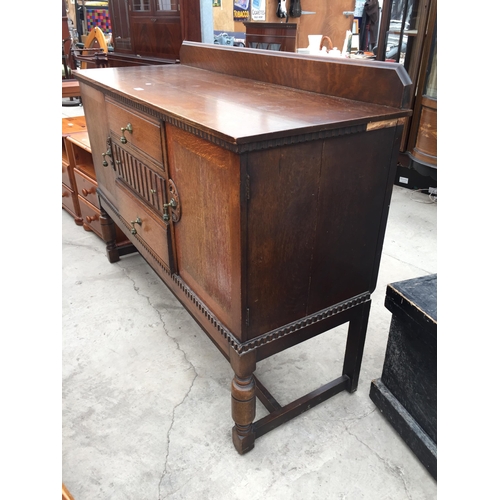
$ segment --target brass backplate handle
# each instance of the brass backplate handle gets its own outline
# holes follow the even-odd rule
[[[116,170],[113,159],[112,152],[111,137],[107,137],[106,143],[107,147],[107,151],[104,153],[102,153],[103,160],[102,165],[105,167],[109,166],[108,165],[108,161],[106,160],[106,156],[109,156],[109,160],[114,170]]]
[[[132,126],[129,122],[126,127],[121,127],[122,137],[120,138],[121,142],[121,143],[126,144],[127,142],[127,140],[125,136],[124,137],[125,132],[129,132],[132,133],[133,131]]]
[[[106,159],[106,156],[109,156],[111,164],[112,162],[113,164],[111,148],[110,150],[109,148],[105,153],[102,153],[103,159],[102,165],[105,167],[106,167],[109,165]]]
[[[142,226],[142,221],[138,216],[135,221],[131,221],[132,226],[131,233],[132,234],[134,235],[137,234],[137,231],[135,227],[135,224],[137,224],[140,226]]]
[[[181,217],[181,206],[179,194],[177,189],[172,179],[168,179],[168,189],[170,196],[170,201],[167,206],[169,206],[172,220],[175,223],[179,222]]]

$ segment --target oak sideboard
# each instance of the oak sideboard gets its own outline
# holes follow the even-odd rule
[[[109,262],[119,261],[121,254],[114,238],[119,227],[231,364],[234,374],[231,389],[234,446],[241,455],[254,447],[255,439],[341,391],[355,392],[358,382],[372,294],[376,285],[401,136],[406,116],[411,83],[402,65],[390,63],[304,56],[298,54],[183,42],[179,64],[77,71],[97,178],[101,225]],[[253,374],[259,361],[345,323],[349,323],[342,371],[333,381],[283,407]],[[256,396],[270,413],[255,422]]]

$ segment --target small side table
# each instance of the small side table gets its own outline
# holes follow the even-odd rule
[[[386,293],[385,306],[392,314],[392,318],[381,379],[372,381],[370,392],[371,399],[434,478],[437,479],[437,273],[388,285]]]

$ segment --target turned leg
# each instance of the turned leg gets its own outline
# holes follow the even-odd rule
[[[106,244],[106,249],[107,257],[110,263],[116,263],[120,258],[119,253],[116,244],[116,232],[115,225],[113,221],[105,211],[101,207],[100,216],[100,221],[103,237]]]
[[[256,367],[256,354],[255,350],[240,356],[232,349],[230,349],[230,362],[235,375],[233,379],[231,388],[232,404],[232,415],[235,425],[232,430],[233,443],[238,453],[243,454],[251,450],[254,446],[255,438],[255,434],[253,430],[253,422],[256,412],[256,388],[253,373]]]
[[[356,313],[354,318],[350,320],[349,324],[345,355],[344,359],[343,374],[348,376],[350,380],[348,389],[351,393],[356,391],[358,384],[364,347],[371,301],[371,300],[356,307]]]

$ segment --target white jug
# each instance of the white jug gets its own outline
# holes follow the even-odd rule
[[[308,38],[309,46],[307,47],[310,53],[320,52],[320,46],[323,35],[308,35]]]

